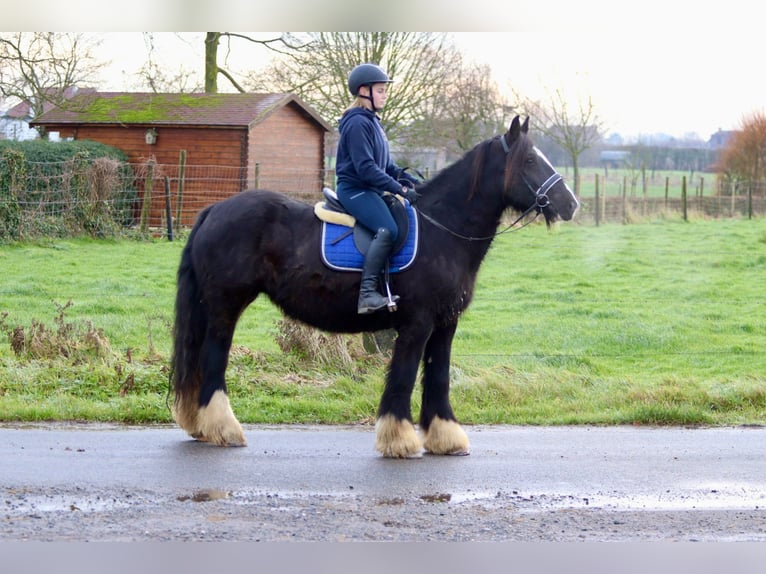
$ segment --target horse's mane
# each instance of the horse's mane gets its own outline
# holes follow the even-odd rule
[[[466,166],[470,165],[470,182],[469,191],[466,199],[469,201],[478,194],[491,146],[499,141],[499,138],[506,138],[506,133],[483,141],[479,143],[462,157],[440,171],[435,178],[426,183],[427,187],[460,184],[466,176]],[[522,169],[531,144],[525,133],[520,133],[519,137],[510,145],[509,151],[505,156],[504,174],[503,183],[505,190],[510,187],[515,173],[519,173]]]
[[[473,198],[479,191],[480,184],[483,173],[487,153],[491,144],[492,140],[486,140],[475,146],[476,153],[473,160],[472,174],[472,178],[469,195],[469,199]]]

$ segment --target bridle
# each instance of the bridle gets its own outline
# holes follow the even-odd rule
[[[551,203],[548,193],[554,185],[563,179],[561,175],[554,170],[554,173],[550,176],[536,189],[534,187],[522,173],[521,178],[535,197],[535,202],[528,208],[515,220],[504,229],[491,235],[484,237],[473,237],[460,234],[448,228],[428,215],[419,210],[418,211],[422,217],[438,228],[449,233],[458,238],[469,241],[485,241],[510,231],[517,231],[525,227],[536,220]],[[505,140],[505,136],[500,134],[499,138],[505,153],[510,154],[510,148]],[[528,216],[532,211],[536,211],[535,216],[519,227],[515,227],[518,223]]]

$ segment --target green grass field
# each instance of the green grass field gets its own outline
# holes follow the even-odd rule
[[[585,198],[595,197],[596,176],[599,182],[599,192],[601,196],[622,197],[624,190],[626,197],[643,198],[665,198],[667,184],[667,197],[679,199],[682,194],[682,180],[686,176],[688,197],[695,197],[700,194],[707,196],[715,195],[718,183],[716,174],[712,173],[681,171],[654,171],[648,170],[644,173],[639,169],[628,169],[580,168],[580,195]],[[571,185],[572,170],[562,169],[562,173]],[[644,190],[644,175],[646,179],[646,190]]]
[[[497,237],[481,270],[473,304],[463,316],[453,346],[452,402],[460,421],[476,424],[766,424],[766,315],[763,280],[766,269],[766,219],[744,220],[668,221],[594,227],[565,223],[549,231],[541,224]],[[183,242],[54,240],[43,243],[0,246],[0,420],[92,420],[140,423],[171,421],[166,399],[175,274]],[[246,311],[237,330],[228,377],[233,406],[242,422],[360,423],[373,421],[383,383],[385,357],[360,353],[359,337],[346,338],[356,360],[329,364],[282,351],[277,343],[279,312],[264,298]],[[417,412],[419,390],[417,386],[412,408]]]

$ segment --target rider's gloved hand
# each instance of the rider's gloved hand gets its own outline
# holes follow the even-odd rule
[[[402,189],[401,194],[404,198],[408,200],[410,204],[414,205],[420,197],[420,194],[414,189],[409,187],[403,186]]]

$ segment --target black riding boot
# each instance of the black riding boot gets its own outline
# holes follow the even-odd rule
[[[365,314],[372,313],[387,306],[389,300],[381,294],[378,289],[380,274],[386,264],[389,255],[392,248],[392,243],[390,231],[382,227],[377,232],[369,246],[363,266],[358,304],[358,314]],[[399,300],[395,295],[394,300]]]

